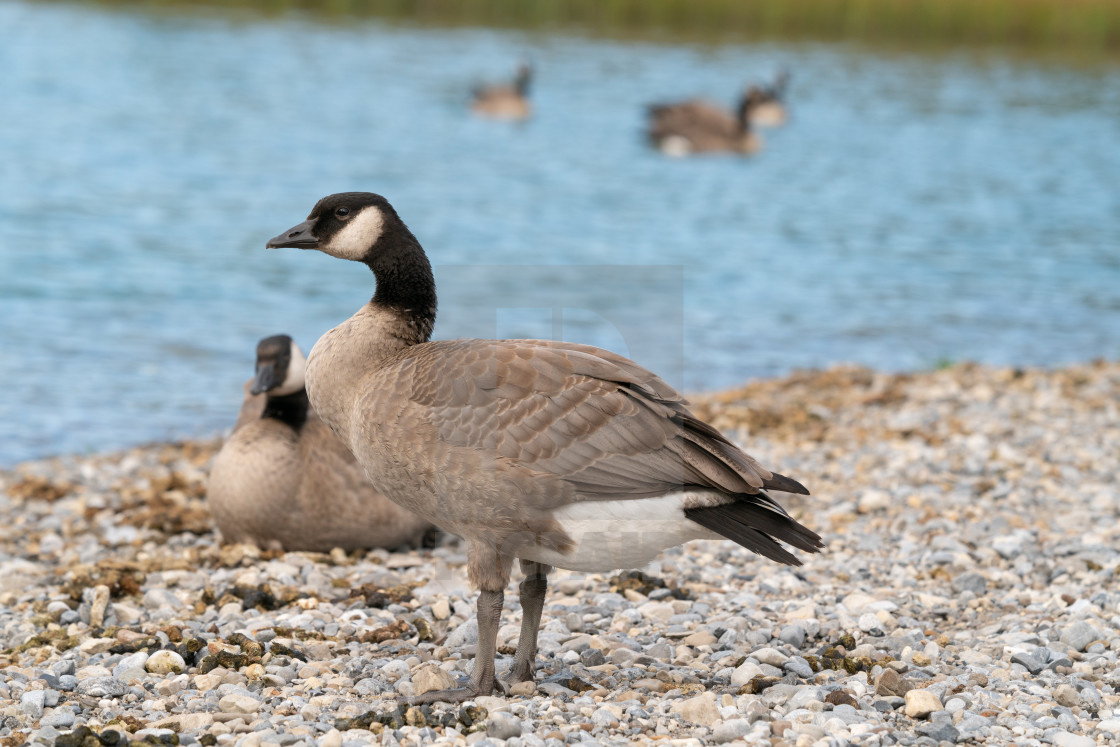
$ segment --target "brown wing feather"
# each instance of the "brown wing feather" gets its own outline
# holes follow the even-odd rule
[[[807,493],[799,483],[768,471],[688,410],[681,395],[657,376],[626,358],[593,347],[559,342],[527,340],[458,340],[418,345],[401,353],[414,383],[411,399],[423,407],[440,440],[451,445],[489,450],[528,470],[562,479],[573,489],[539,495],[537,500],[562,501],[652,497],[693,485],[736,494],[755,494],[765,487]]]

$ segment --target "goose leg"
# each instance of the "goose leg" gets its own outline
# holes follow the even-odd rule
[[[522,610],[522,624],[516,656],[508,678],[510,684],[522,682],[534,682],[535,660],[537,649],[537,640],[547,587],[547,574],[552,567],[535,561],[520,560],[521,568],[525,576],[519,587]]]
[[[504,599],[504,592],[481,590],[477,604],[478,644],[470,681],[466,687],[430,692],[410,698],[409,702],[414,705],[437,702],[460,703],[482,695],[490,696],[495,686],[495,666],[496,640]]]

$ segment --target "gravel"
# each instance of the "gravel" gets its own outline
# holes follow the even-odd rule
[[[559,747],[564,744],[747,744],[751,745],[1120,744],[1120,521],[1120,365],[1097,363],[1046,371],[959,366],[926,374],[890,375],[852,368],[798,374],[696,399],[696,410],[766,463],[808,484],[814,495],[784,500],[792,512],[823,535],[829,547],[797,569],[768,564],[729,542],[699,542],[668,551],[643,574],[553,574],[542,622],[538,685],[459,706],[407,707],[402,696],[465,678],[477,635],[462,545],[450,537],[423,551],[312,554],[217,545],[205,503],[205,476],[219,442],[153,445],[120,453],[37,460],[0,473],[0,735],[3,744],[73,745],[110,732],[150,742],[254,747],[455,744]],[[509,666],[521,615],[511,588],[499,634],[500,672]]]

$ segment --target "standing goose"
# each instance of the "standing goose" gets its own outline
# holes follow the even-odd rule
[[[327,552],[337,546],[346,550],[379,547],[391,549],[418,542],[431,524],[383,497],[372,486],[349,451],[311,409],[304,386],[305,360],[300,348],[285,334],[262,339],[257,348],[256,376],[249,384],[234,432],[219,452],[210,476],[207,500],[224,540],[294,550]]]
[[[761,101],[763,94],[758,88],[752,87],[741,98],[737,111],[733,113],[701,99],[694,99],[674,104],[655,104],[648,107],[649,124],[648,135],[652,144],[668,155],[679,156],[708,152],[735,152],[747,155],[757,152],[761,147],[761,139],[752,129],[755,108]]]
[[[436,291],[431,266],[419,243],[384,197],[368,193],[342,193],[320,199],[306,221],[268,241],[268,248],[298,247],[364,263],[377,278],[373,300],[317,342],[308,361],[307,386],[314,408],[352,450],[384,495],[466,540],[469,581],[478,588],[478,648],[469,686],[415,697],[414,702],[461,701],[491,693],[495,685],[495,644],[505,592],[515,558],[527,578],[519,585],[524,621],[509,682],[533,681],[538,630],[550,567],[596,572],[644,566],[664,549],[692,539],[725,537],[780,563],[801,564],[778,540],[810,553],[823,547],[818,535],[793,520],[763,489],[807,494],[800,483],[766,469],[687,409],[683,398],[657,376],[622,356],[586,345],[550,341],[469,339],[429,342],[436,314]]]
[[[471,108],[474,113],[482,116],[501,119],[524,119],[530,117],[532,110],[528,97],[532,71],[531,66],[522,63],[512,84],[504,85],[478,86],[473,90]]]

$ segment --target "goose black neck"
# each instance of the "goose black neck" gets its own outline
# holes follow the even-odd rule
[[[379,251],[366,262],[376,277],[376,289],[372,304],[388,308],[407,319],[415,330],[415,343],[429,341],[434,325],[437,306],[435,282],[430,262],[419,243],[403,224],[390,234],[383,236],[379,244]]]
[[[289,426],[298,432],[306,422],[309,408],[309,400],[305,389],[300,389],[299,391],[289,395],[277,396],[268,395],[262,417],[277,420]]]
[[[526,70],[525,72],[519,73],[515,80],[514,87],[518,95],[522,97],[528,97],[529,91],[531,76]]]

